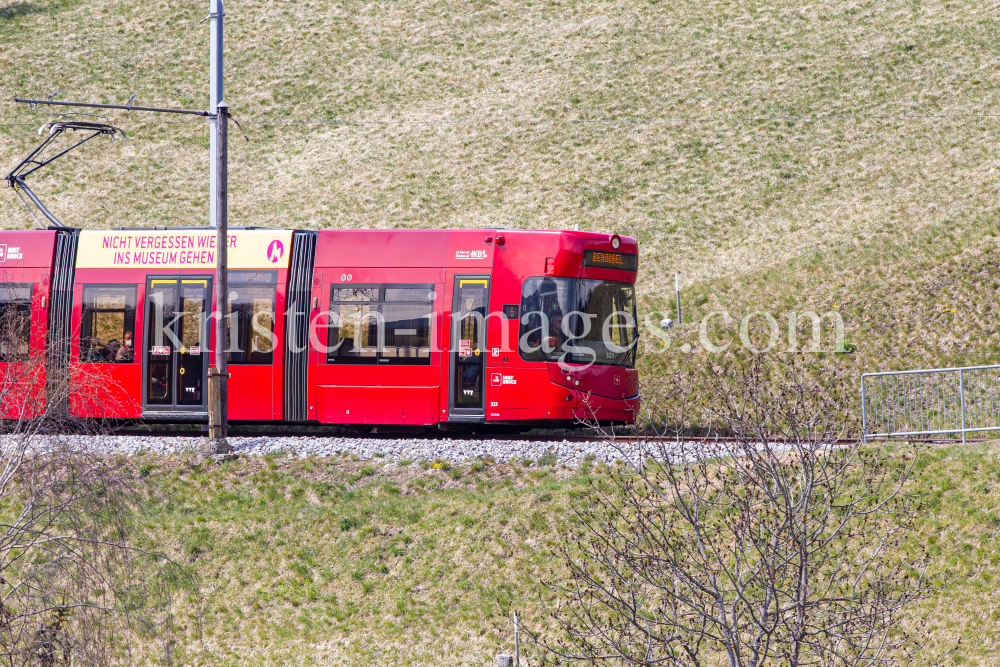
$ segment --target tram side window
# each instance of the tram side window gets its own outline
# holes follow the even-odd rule
[[[384,338],[382,348],[379,354],[379,363],[391,365],[430,365],[430,325],[435,294],[431,285],[426,286],[411,286],[385,289],[384,301],[381,306],[381,322],[384,329]]]
[[[328,363],[369,364],[377,364],[378,320],[378,302],[380,291],[378,287],[350,288],[336,288],[331,288],[331,304],[329,318],[329,342]]]
[[[32,283],[0,283],[0,362],[10,362],[23,361],[28,358],[30,341],[31,325],[31,311]]]
[[[240,364],[273,364],[275,305],[275,287],[259,285],[230,285],[230,302],[229,335],[230,345],[228,359],[229,363]]]
[[[133,363],[135,359],[135,332],[136,286],[86,285],[83,288],[83,301],[81,325],[80,352],[80,360],[87,363]]]
[[[328,363],[347,364],[412,365],[430,365],[430,325],[434,296],[434,285],[396,285],[398,286],[334,287],[331,292]]]

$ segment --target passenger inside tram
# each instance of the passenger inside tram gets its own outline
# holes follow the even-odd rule
[[[83,342],[82,346],[83,350],[84,361],[89,362],[100,362],[105,360],[99,343],[94,337],[86,337]]]
[[[546,344],[553,349],[559,349],[565,338],[565,333],[563,330],[563,315],[558,311],[551,316],[549,331],[549,335],[546,340]]]
[[[121,346],[118,350],[115,356],[115,361],[122,362],[129,362],[133,360],[134,356],[134,345],[132,332],[125,332],[123,342]]]

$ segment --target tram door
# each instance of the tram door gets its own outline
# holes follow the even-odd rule
[[[450,419],[465,419],[478,421],[485,417],[485,391],[486,327],[489,298],[489,278],[484,276],[456,276],[453,290],[451,358],[450,381],[451,385],[450,398]]]
[[[211,295],[211,277],[185,277],[173,278],[149,278],[146,290],[146,330],[143,361],[144,380],[143,395],[144,410],[170,412],[203,412],[207,410],[206,396],[209,353],[208,346],[208,332],[211,322],[208,317]]]

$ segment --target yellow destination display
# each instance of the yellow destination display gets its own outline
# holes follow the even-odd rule
[[[592,256],[592,262],[595,264],[606,264],[618,266],[623,266],[624,264],[621,254],[608,252],[599,252],[595,251]]]
[[[604,268],[613,268],[631,271],[636,271],[637,267],[637,255],[624,253],[605,251],[587,250],[584,252],[583,265],[588,266]]]
[[[217,261],[217,233],[211,229],[199,230],[177,230],[81,231],[77,255],[77,268],[214,269]],[[291,246],[292,230],[231,230],[229,234],[228,265],[231,269],[265,268],[272,269],[287,269]]]

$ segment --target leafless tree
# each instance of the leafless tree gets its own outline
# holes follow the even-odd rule
[[[774,371],[760,361],[735,369],[716,368],[712,373],[713,406],[695,422],[715,424],[712,435],[691,438],[692,382],[678,384],[670,438],[645,440],[643,454],[634,464],[595,484],[560,552],[562,564],[548,584],[557,601],[552,617],[557,633],[532,636],[553,657],[596,664],[677,665],[727,664],[731,667],[827,665],[870,666],[907,662],[920,648],[919,638],[904,628],[903,612],[928,592],[924,577],[926,555],[907,546],[904,537],[912,524],[917,502],[906,490],[915,457],[888,459],[870,446],[843,439],[845,416],[836,394],[808,380],[792,366]]]
[[[138,639],[154,647],[158,639],[169,645],[170,625],[169,603],[173,592],[185,581],[185,574],[163,555],[140,548],[138,510],[143,492],[125,471],[104,457],[74,446],[67,433],[101,434],[103,424],[73,418],[73,403],[114,395],[99,376],[50,372],[45,349],[32,351],[24,341],[27,332],[15,309],[0,310],[0,349],[5,351],[0,364],[0,666],[77,664],[98,665],[134,663],[133,647]]]

